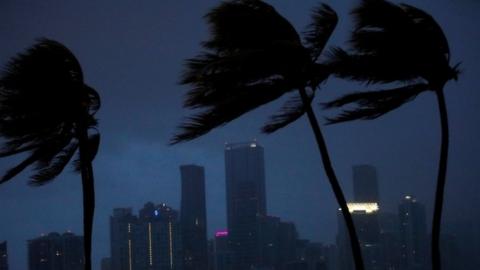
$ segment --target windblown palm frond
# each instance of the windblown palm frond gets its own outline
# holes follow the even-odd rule
[[[187,119],[185,123],[180,126],[182,132],[174,136],[171,142],[172,144],[188,140],[194,139],[205,134],[214,128],[225,124],[258,107],[278,98],[289,88],[282,80],[273,80],[269,83],[264,83],[243,87],[239,90],[232,89],[235,94],[230,98],[226,99],[212,107],[193,116]]]
[[[421,84],[410,85],[393,89],[364,92],[360,92],[346,95],[335,100],[324,104],[326,108],[339,107],[351,104],[356,104],[356,108],[344,110],[341,114],[333,118],[328,118],[328,124],[332,124],[342,122],[363,119],[375,119],[389,112],[414,99],[420,93],[428,90],[428,84]]]
[[[205,48],[214,50],[226,53],[241,49],[263,48],[272,46],[272,43],[279,42],[291,42],[301,44],[300,37],[292,25],[287,20],[277,13],[275,9],[270,5],[264,2],[257,0],[239,0],[235,1],[224,2],[207,14],[206,19],[210,26],[212,37],[209,41],[203,43]]]
[[[441,28],[432,16],[421,10],[412,6],[403,4],[398,5],[382,0],[364,0],[361,5],[352,12],[354,16],[356,25],[351,38],[351,48],[347,51],[337,48],[330,51],[328,64],[333,74],[341,78],[363,82],[367,84],[376,84],[401,83],[407,86],[398,88],[405,90],[405,99],[400,96],[398,91],[386,91],[384,95],[393,94],[391,98],[372,103],[367,106],[359,104],[360,109],[352,111],[345,111],[337,118],[330,119],[332,123],[361,119],[372,119],[382,115],[394,109],[408,101],[412,90],[412,85],[421,82],[423,91],[429,90],[438,91],[447,81],[457,78],[459,72],[458,65],[452,67],[449,65],[450,53],[447,40]],[[359,103],[363,94],[367,100],[372,97],[368,91],[346,96],[358,98],[350,100],[346,103],[344,97],[329,103],[328,108],[339,107],[353,103]],[[374,96],[379,93],[375,91]]]
[[[0,182],[8,181],[27,167],[33,165],[32,184],[42,184],[51,180],[60,173],[73,156],[78,146],[76,139],[79,122],[82,117],[89,127],[97,126],[96,120],[93,116],[100,106],[100,100],[98,94],[95,90],[84,84],[82,71],[78,61],[68,48],[58,42],[47,39],[40,39],[37,43],[25,52],[12,58],[3,71],[0,81],[0,134],[5,140],[0,151],[0,158],[26,152],[31,152],[29,156],[22,162],[4,175]]]
[[[29,184],[36,185],[42,185],[49,182],[58,176],[64,169],[73,157],[79,146],[77,140],[72,140],[69,144],[60,150],[51,160],[47,166],[40,167],[38,171],[32,176],[32,180]]]
[[[272,115],[267,123],[263,126],[262,131],[268,134],[272,133],[292,123],[301,117],[305,114],[305,106],[301,98],[297,93],[295,96],[286,101],[280,110],[276,114]],[[313,94],[309,96],[310,103],[313,98]]]
[[[321,4],[312,10],[312,22],[307,28],[304,34],[305,35],[306,47],[310,50],[313,61],[317,60],[323,51],[335,28],[338,22],[338,17],[336,12],[329,6],[325,4]]]
[[[181,83],[192,86],[185,99],[183,106],[194,109],[203,109],[180,126],[180,130],[170,142],[175,143],[194,139],[217,127],[225,124],[258,107],[280,97],[286,93],[307,87],[314,89],[329,76],[326,67],[314,62],[325,46],[335,27],[338,19],[335,12],[328,5],[322,5],[314,10],[313,22],[308,28],[306,38],[307,46],[302,45],[300,37],[292,25],[269,5],[259,0],[239,0],[222,3],[206,15],[211,31],[211,38],[203,44],[205,51],[196,57],[186,61],[186,69],[181,78]],[[285,118],[275,118],[275,130],[299,118],[301,114],[289,119]]]
[[[399,81],[404,82],[410,82],[418,79],[418,70],[414,67],[408,68],[409,63],[407,63],[402,60],[396,61],[397,65],[392,65],[393,57],[387,58],[379,57],[376,55],[351,53],[340,48],[334,48],[330,50],[328,55],[330,59],[328,64],[331,72],[340,78],[364,82],[367,84],[390,83]]]

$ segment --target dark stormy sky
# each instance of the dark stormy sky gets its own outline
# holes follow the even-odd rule
[[[269,213],[295,222],[301,237],[328,243],[334,242],[337,223],[335,201],[323,172],[312,134],[305,118],[270,136],[260,135],[259,128],[268,115],[281,105],[280,101],[243,116],[238,120],[195,141],[172,147],[166,145],[178,122],[188,113],[181,106],[182,97],[187,89],[177,85],[183,59],[194,56],[200,49],[199,42],[208,38],[207,28],[202,16],[220,1],[206,0],[106,1],[0,0],[0,63],[4,64],[11,56],[32,44],[36,38],[47,37],[63,42],[76,54],[83,67],[87,83],[96,88],[102,97],[103,105],[99,114],[102,145],[94,164],[96,177],[97,207],[94,231],[94,263],[97,270],[101,258],[109,255],[109,238],[108,219],[113,207],[133,207],[136,211],[147,201],[164,202],[179,209],[179,164],[192,163],[206,166],[209,237],[217,229],[225,227],[225,205],[223,143],[257,139],[265,148],[268,208]],[[325,133],[335,167],[347,196],[351,198],[351,165],[368,163],[378,167],[382,209],[393,210],[404,194],[416,195],[431,211],[439,148],[439,122],[435,97],[428,92],[401,109],[375,121],[324,127]],[[462,61],[462,73],[459,82],[447,84],[446,93],[451,124],[451,147],[446,200],[445,221],[469,219],[472,214],[478,216],[480,168],[478,154],[480,150],[480,94],[478,90],[480,33],[476,28],[479,24],[480,0],[419,0],[407,2],[425,9],[436,17],[450,41],[453,61]],[[0,240],[8,240],[11,270],[26,270],[26,241],[43,233],[71,230],[81,234],[82,228],[80,177],[67,170],[51,184],[37,188],[27,186],[27,172],[0,187]],[[273,1],[269,1],[301,31],[308,22],[310,9],[319,1]],[[331,44],[343,45],[351,22],[347,14],[357,1],[328,1],[340,14],[341,20]],[[317,98],[327,99],[360,87],[331,79]],[[14,158],[0,160],[1,171],[16,162]],[[320,117],[326,113],[316,109]]]

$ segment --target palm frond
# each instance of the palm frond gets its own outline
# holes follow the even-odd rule
[[[8,171],[0,181],[2,183],[9,180],[14,177],[23,170],[30,165],[35,164],[34,170],[41,170],[49,166],[56,155],[61,151],[69,144],[72,139],[71,135],[70,137],[63,134],[62,136],[57,136],[53,138],[47,138],[40,144],[36,147],[32,147],[30,156],[22,162]]]
[[[215,128],[223,125],[258,107],[278,98],[284,94],[290,87],[282,81],[276,81],[274,80],[268,83],[263,83],[246,86],[233,90],[236,94],[235,99],[229,99],[214,105],[206,110],[186,119],[183,124],[179,127],[179,132],[171,139],[170,143],[175,144],[180,142],[192,140],[207,133]]]
[[[67,48],[58,42],[46,39],[42,39],[24,53],[19,54],[7,64],[0,80],[0,126],[1,136],[13,138],[22,137],[28,134],[37,133],[53,133],[68,126],[73,126],[73,122],[79,113],[80,103],[90,102],[80,97],[85,96],[86,87],[84,87],[82,71],[76,58]],[[94,108],[100,102],[92,102]]]
[[[288,125],[293,122],[302,117],[305,112],[305,106],[300,96],[297,93],[295,96],[288,100],[286,102],[279,111],[279,112],[271,116],[268,122],[262,127],[262,132],[269,134],[274,132]],[[309,97],[309,102],[311,102],[313,98],[313,93]]]
[[[46,143],[43,141],[39,142],[30,137],[25,139],[23,138],[10,140],[5,142],[0,151],[0,157],[5,157],[25,152],[30,151],[36,148],[38,148],[44,145]]]
[[[448,41],[443,31],[440,26],[432,16],[426,12],[413,6],[405,4],[401,4],[401,6],[414,23],[416,29],[419,34],[422,38],[422,42],[420,45],[426,46],[425,50],[436,50],[432,53],[446,57],[447,63],[450,59],[450,51]]]
[[[97,91],[87,85],[85,85],[84,90],[86,92],[88,108],[88,113],[93,116],[94,115],[95,115],[100,108],[101,106],[101,102],[100,97]]]
[[[63,170],[72,158],[78,148],[78,143],[75,139],[69,145],[64,148],[60,151],[56,153],[55,157],[49,162],[48,166],[41,167],[41,168],[36,170],[36,171],[31,177],[30,185],[37,186],[43,185],[49,182],[59,175]]]
[[[326,108],[343,107],[343,106],[352,104],[356,106],[355,108],[345,110],[337,116],[331,118],[327,118],[328,124],[332,124],[349,121],[357,120],[361,119],[365,120],[377,118],[389,112],[414,99],[420,93],[428,90],[429,86],[426,84],[420,83],[418,84],[410,85],[393,89],[365,92],[360,92],[349,94],[322,105]]]
[[[329,6],[325,4],[320,4],[319,6],[313,9],[312,16],[312,22],[308,25],[307,29],[304,33],[304,38],[306,42],[308,50],[310,50],[313,61],[317,60],[323,51],[335,28],[338,22],[338,17],[335,11]]]
[[[418,69],[411,63],[396,58],[396,56],[386,57],[380,57],[376,55],[350,53],[340,48],[332,48],[328,55],[327,65],[330,72],[336,76],[345,79],[360,81],[364,82],[368,84],[375,83],[390,83],[399,81],[404,82],[410,82],[418,79]],[[391,64],[392,62],[396,65]]]
[[[375,29],[396,28],[404,26],[409,24],[409,20],[405,15],[404,10],[400,6],[395,4],[388,1],[380,0],[362,0],[360,5],[351,12],[353,16],[355,24],[354,31],[355,32],[365,28],[370,29]]]
[[[10,180],[21,172],[29,166],[38,160],[39,155],[35,152],[34,151],[31,155],[17,165],[10,169],[4,174],[0,180],[0,184],[2,184]]]
[[[299,35],[291,24],[284,18],[270,5],[262,1],[256,0],[239,0],[224,2],[207,14],[206,18],[210,26],[212,37],[209,41],[203,43],[204,47],[218,51],[231,52],[237,49],[258,48],[269,46],[274,42],[281,41],[287,41],[301,43]]]
[[[433,85],[441,85],[452,78],[452,69],[449,65],[450,53],[447,40],[441,28],[431,15],[415,7],[404,4],[398,5],[384,0],[365,0],[353,13],[356,23],[351,39],[352,49],[352,54],[363,58],[367,57],[369,66],[376,66],[375,70],[387,70],[391,73],[398,73],[401,81],[405,72],[428,81]],[[374,82],[383,82],[381,78]]]
[[[42,92],[38,89],[48,89],[51,91],[61,91],[63,87],[72,85],[72,82],[83,83],[83,74],[79,62],[69,49],[60,43],[53,40],[42,38],[33,46],[24,53],[20,53],[9,62],[3,72],[1,83],[3,89],[17,89],[32,92]]]
[[[194,87],[188,92],[184,105],[191,108],[197,108],[207,106],[211,106],[226,99],[234,99],[236,94],[235,91],[243,85],[252,85],[262,83],[268,83],[273,80],[284,79],[288,79],[291,83],[299,78],[298,67],[302,64],[295,62],[307,55],[302,48],[292,48],[288,47],[280,48],[276,47],[271,50],[244,50],[240,53],[229,56],[224,56],[220,58],[210,55],[205,55],[189,61],[189,66],[182,82],[190,84]]]
[[[92,88],[84,84],[82,71],[79,62],[70,50],[59,42],[47,39],[41,39],[23,53],[18,54],[9,61],[3,71],[0,81],[0,135],[3,139],[0,153],[0,157],[9,156],[25,152],[31,152],[30,157],[8,171],[1,182],[10,179],[27,167],[34,164],[33,171],[36,172],[32,177],[33,184],[46,183],[61,172],[66,163],[70,160],[71,143],[77,135],[77,129],[80,118],[87,122],[88,127],[94,127],[98,124],[94,116],[100,106],[100,99],[98,93]]]

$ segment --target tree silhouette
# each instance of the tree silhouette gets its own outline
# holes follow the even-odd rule
[[[340,207],[348,229],[357,270],[364,270],[360,247],[350,212],[330,160],[326,144],[311,106],[316,90],[329,76],[326,66],[320,63],[319,58],[336,26],[338,20],[337,15],[328,5],[322,4],[313,10],[311,23],[305,32],[303,45],[299,34],[288,21],[275,11],[273,7],[261,1],[255,0],[226,1],[205,15],[211,30],[211,38],[203,44],[204,51],[196,57],[187,61],[186,70],[180,83],[192,86],[186,97],[184,107],[200,110],[181,125],[180,130],[172,139],[172,144],[194,139],[207,133],[213,129],[223,125],[260,106],[275,100],[288,93],[294,92],[294,96],[270,120],[263,128],[263,132],[270,133],[284,127],[298,119],[306,113],[317,142],[327,176]]]
[[[76,171],[81,172],[82,178],[83,195],[85,251],[86,269],[91,270],[91,243],[94,208],[94,181],[91,163],[97,153],[100,137],[96,129],[97,121],[94,116],[100,105],[100,98],[96,91],[84,83],[82,71],[79,63],[73,54],[63,45],[55,41],[47,39],[41,39],[25,52],[12,58],[5,68],[0,81],[0,135],[3,139],[0,151],[0,157],[4,157],[28,153],[20,163],[7,171],[1,179],[0,184],[10,180],[28,167],[32,169],[30,185],[38,186],[48,183],[60,174],[79,149],[79,156],[73,163]],[[88,134],[93,129],[94,133]]]
[[[420,93],[431,91],[435,94],[437,98],[441,122],[441,151],[439,164],[432,231],[432,265],[434,270],[441,269],[439,243],[441,219],[447,166],[449,135],[447,111],[443,90],[446,83],[450,80],[456,80],[459,73],[458,64],[450,67],[450,52],[447,40],[441,28],[431,16],[424,11],[409,5],[403,4],[398,5],[382,0],[364,0],[360,6],[353,11],[356,23],[351,39],[351,50],[347,51],[338,48],[333,51],[330,63],[334,73],[340,77],[363,82],[367,84],[383,84],[390,85],[393,89],[374,91],[359,92],[346,95],[326,104],[326,108],[349,106],[354,105],[354,108],[347,109],[337,116],[329,119],[330,123],[336,123],[361,119],[374,119],[383,115],[414,99]]]

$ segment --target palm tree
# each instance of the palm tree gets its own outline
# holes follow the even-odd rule
[[[424,11],[409,5],[403,4],[398,5],[382,0],[364,0],[360,6],[353,11],[356,23],[351,39],[351,47],[350,51],[339,49],[334,50],[331,56],[330,64],[333,71],[339,77],[363,82],[369,84],[385,84],[394,88],[386,90],[359,92],[346,95],[326,104],[326,107],[341,107],[354,104],[354,108],[346,109],[339,115],[330,119],[329,123],[336,123],[361,119],[374,119],[383,115],[414,99],[418,94],[429,91],[436,95],[439,109],[441,124],[441,151],[439,164],[432,231],[432,263],[433,269],[437,270],[441,269],[439,241],[442,209],[447,166],[449,135],[447,112],[443,89],[446,83],[452,79],[456,80],[459,73],[458,65],[450,66],[450,52],[447,40],[442,30],[433,17]]]
[[[294,96],[270,120],[263,128],[263,132],[272,133],[298,119],[306,113],[316,139],[326,173],[340,207],[348,229],[357,270],[364,270],[361,252],[353,221],[343,193],[332,166],[325,141],[311,105],[316,90],[329,76],[325,66],[317,61],[336,26],[338,19],[335,11],[325,4],[321,4],[312,11],[312,22],[305,33],[303,45],[299,34],[289,22],[275,11],[273,7],[259,0],[237,0],[223,3],[209,12],[206,17],[211,29],[211,38],[202,44],[204,51],[196,57],[187,61],[186,70],[180,83],[192,86],[186,97],[184,107],[200,110],[181,125],[180,130],[172,139],[172,144],[194,139],[207,133],[213,129],[223,125],[260,106],[275,100],[288,93],[294,92]]]
[[[75,169],[82,174],[84,214],[85,260],[86,270],[91,270],[91,244],[94,209],[94,181],[91,163],[97,152],[100,137],[96,131],[97,121],[94,116],[100,105],[100,98],[96,91],[84,83],[82,71],[79,63],[73,54],[63,45],[55,41],[47,39],[42,39],[24,53],[18,55],[9,61],[0,79],[0,135],[3,139],[0,151],[0,157],[4,157],[28,153],[20,163],[9,170],[5,174],[0,180],[0,184],[10,180],[28,167],[32,169],[30,185],[38,186],[48,183],[60,174],[79,149],[79,156],[74,162]],[[94,133],[88,134],[93,129]]]

